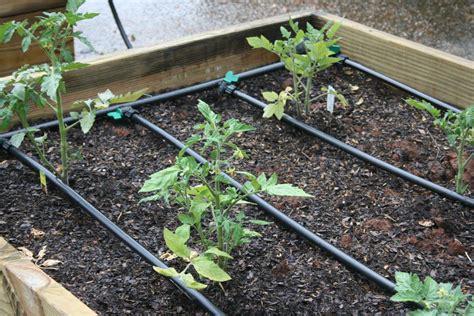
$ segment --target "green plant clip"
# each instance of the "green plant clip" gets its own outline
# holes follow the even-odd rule
[[[331,46],[330,45],[329,49],[336,54],[340,54],[341,53],[341,49],[340,45],[336,44],[335,44]]]
[[[113,118],[115,120],[119,120],[123,118],[123,113],[121,109],[120,108],[115,111],[114,111],[107,113],[107,116]]]
[[[229,71],[225,74],[224,81],[228,84],[237,83],[239,79],[239,77],[238,75],[234,75],[233,71]]]

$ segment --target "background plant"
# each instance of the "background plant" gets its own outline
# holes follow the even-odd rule
[[[180,206],[185,211],[177,216],[181,224],[174,232],[166,228],[163,233],[166,244],[173,254],[170,258],[180,257],[188,264],[180,273],[173,268],[164,269],[154,268],[161,274],[171,277],[180,277],[189,287],[200,289],[207,286],[195,280],[188,268],[192,267],[202,277],[213,281],[222,282],[232,279],[224,270],[227,260],[232,259],[231,254],[235,248],[249,242],[250,238],[262,236],[259,233],[248,228],[247,224],[264,225],[271,224],[265,221],[250,219],[245,215],[244,209],[247,197],[252,194],[264,193],[277,196],[289,196],[310,197],[304,191],[289,184],[278,184],[276,173],[268,177],[264,173],[257,177],[248,172],[238,171],[232,166],[232,161],[244,158],[248,155],[231,140],[238,134],[255,130],[252,126],[240,122],[233,118],[221,123],[221,116],[213,112],[205,102],[199,101],[198,110],[205,117],[205,122],[194,127],[200,132],[187,140],[186,147],[201,144],[200,152],[210,157],[208,162],[201,164],[192,157],[185,155],[185,148],[180,152],[174,165],[153,174],[144,184],[140,192],[151,192],[155,193],[141,201],[163,200],[168,202],[171,198],[174,203]],[[240,175],[246,179],[242,191],[238,190],[232,186],[223,174],[224,170],[231,175]]]
[[[290,19],[289,23],[291,31],[287,30],[284,26],[280,28],[283,39],[271,43],[265,36],[247,38],[248,44],[254,48],[262,48],[276,54],[292,74],[293,86],[291,90],[286,89],[283,96],[273,92],[264,92],[263,95],[266,100],[272,103],[266,111],[263,117],[270,117],[274,115],[279,119],[281,119],[287,101],[292,101],[295,105],[298,116],[304,112],[308,116],[310,112],[310,104],[314,101],[328,94],[334,94],[345,107],[348,103],[343,96],[332,89],[326,89],[318,96],[312,97],[311,92],[313,88],[313,81],[317,73],[328,68],[339,61],[331,47],[339,41],[334,37],[341,23],[328,23],[320,30],[315,29],[311,24],[307,23],[306,28],[306,32],[298,27],[298,23]]]
[[[434,123],[436,125],[443,129],[446,134],[449,145],[454,148],[456,153],[457,167],[457,173],[455,177],[456,192],[463,194],[468,188],[468,184],[464,184],[464,172],[466,167],[473,156],[471,152],[466,159],[466,147],[474,145],[474,104],[459,113],[448,111],[442,116],[440,110],[435,108],[429,103],[425,101],[419,101],[412,99],[407,99],[406,103],[418,109],[426,111],[435,118]]]
[[[474,302],[469,300],[469,296],[463,293],[460,286],[455,287],[450,283],[438,283],[429,276],[422,282],[417,275],[403,272],[396,272],[395,276],[396,280],[396,294],[390,298],[392,301],[401,302],[413,302],[422,306],[424,308],[409,312],[409,316],[422,316],[453,315],[474,315]],[[465,305],[465,308],[460,307]]]
[[[71,157],[71,153],[67,139],[68,131],[76,125],[80,124],[83,132],[87,133],[94,123],[96,110],[104,108],[113,103],[132,101],[142,96],[144,91],[116,97],[108,90],[99,94],[97,99],[76,102],[76,106],[82,107],[82,111],[70,113],[78,121],[68,126],[64,121],[65,116],[64,111],[63,96],[66,91],[63,74],[68,71],[85,67],[87,64],[74,62],[72,53],[67,44],[75,38],[94,49],[88,40],[79,32],[73,30],[77,22],[95,17],[97,13],[79,13],[78,9],[86,0],[68,0],[65,12],[44,12],[37,21],[31,24],[26,20],[21,22],[11,21],[0,25],[0,42],[8,43],[15,33],[22,38],[21,45],[22,51],[26,52],[32,43],[37,43],[51,63],[31,66],[26,65],[22,67],[9,78],[0,82],[0,117],[1,121],[0,130],[8,127],[14,114],[17,116],[26,132],[16,134],[11,140],[13,145],[19,146],[26,135],[44,165],[59,176],[63,182],[68,183]],[[31,103],[41,108],[48,107],[55,115],[58,121],[60,140],[60,156],[61,164],[56,166],[46,158],[45,149],[47,138],[46,133],[36,138],[35,134],[39,131],[30,127],[27,118]]]

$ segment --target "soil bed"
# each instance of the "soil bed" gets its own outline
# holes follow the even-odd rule
[[[258,128],[235,140],[249,153],[250,159],[242,162],[238,169],[256,172],[278,173],[282,182],[294,183],[316,197],[312,199],[271,198],[274,205],[322,237],[341,248],[382,275],[392,278],[395,271],[409,271],[462,285],[464,289],[472,292],[474,267],[464,253],[473,254],[472,210],[374,168],[342,152],[300,133],[280,122],[261,119],[261,111],[240,101],[211,91],[140,109],[143,115],[183,141],[193,133],[192,126],[202,120],[196,109],[197,99],[205,100],[226,119],[234,117]],[[0,234],[15,246],[23,246],[36,252],[44,245],[48,246],[47,258],[60,259],[64,263],[48,273],[100,314],[136,314],[195,313],[200,310],[135,255],[123,247],[109,234],[51,188],[48,197],[42,193],[36,176],[14,159],[0,162],[0,174],[5,184],[0,190]],[[403,310],[403,305],[391,303],[381,290],[349,271],[330,257],[276,224],[260,229],[263,237],[238,250],[229,268],[233,280],[224,284],[225,292],[212,285],[203,293],[228,314],[294,314],[336,312],[394,313]],[[140,187],[150,174],[168,166],[174,161],[177,150],[142,128],[125,122],[113,122],[101,120],[86,139],[79,131],[72,132],[71,143],[81,148],[84,160],[73,163],[71,186],[157,256],[166,251],[162,235],[162,227],[175,228],[177,210],[160,203],[138,205]],[[307,122],[340,139],[378,157],[449,188],[453,187],[450,153],[444,136],[425,115],[404,105],[398,92],[354,70],[335,68],[317,78],[321,85],[331,84],[349,98],[350,106],[345,109],[337,109],[333,118],[324,112],[324,103],[315,104],[313,116]],[[262,90],[278,89],[288,75],[282,71],[241,83],[241,88],[258,98]],[[254,207],[246,211],[249,217],[273,220]],[[46,235],[36,240],[31,233],[32,228],[43,230]],[[57,138],[56,133],[50,130],[49,138]],[[355,105],[362,97],[363,103]]]

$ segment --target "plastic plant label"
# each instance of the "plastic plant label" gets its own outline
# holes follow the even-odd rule
[[[328,87],[327,96],[327,111],[330,111],[328,112],[333,113],[334,109],[335,97],[334,92],[335,94],[335,91],[333,87],[329,85]]]
[[[44,171],[40,170],[39,174],[40,178],[40,183],[43,190],[47,195],[48,192],[47,187],[47,183]]]

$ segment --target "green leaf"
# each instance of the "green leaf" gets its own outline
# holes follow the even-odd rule
[[[149,179],[145,182],[143,186],[139,192],[149,192],[161,190],[166,190],[176,181],[179,171],[180,173],[180,168],[175,165],[170,167],[169,167],[151,175]]]
[[[66,6],[67,11],[72,12],[74,13],[78,11],[79,7],[83,5],[85,2],[85,0],[68,0]]]
[[[341,26],[341,22],[335,22],[326,33],[326,36],[330,39],[332,39],[333,38],[340,27]]]
[[[26,134],[27,133],[22,132],[14,134],[10,139],[10,143],[15,147],[18,148],[21,144],[23,141]]]
[[[22,51],[22,52],[26,52],[29,48],[29,47],[31,44],[31,37],[29,36],[27,36],[23,38],[21,43]]]
[[[186,224],[184,224],[180,226],[175,230],[175,234],[185,243],[187,242],[190,237],[190,225]]]
[[[121,94],[116,96],[114,96],[110,99],[110,103],[113,104],[121,103],[132,102],[137,100],[147,93],[149,89],[147,88],[143,88],[145,89],[138,90],[134,92],[129,92],[125,94]]]
[[[89,66],[89,64],[82,63],[78,62],[73,62],[62,65],[62,69],[64,71],[69,71],[79,69],[81,69]]]
[[[185,241],[179,236],[175,234],[166,228],[165,227],[163,233],[165,241],[165,242],[168,248],[176,255],[184,259],[190,260],[190,255],[191,253],[189,248],[185,245]]]
[[[211,247],[203,254],[211,254],[215,255],[219,257],[224,257],[229,259],[233,259],[234,258],[227,253],[223,251],[222,251],[215,247]]]
[[[200,256],[192,260],[192,263],[197,272],[202,276],[214,281],[221,282],[231,280],[231,277],[214,262],[205,256]]]
[[[262,220],[253,219],[248,221],[251,223],[257,225],[270,225],[274,223]]]
[[[278,102],[276,103],[267,104],[265,108],[264,109],[263,118],[270,118],[274,115],[280,121],[284,113],[284,104],[280,102]]]
[[[422,100],[423,101],[418,101],[414,99],[408,99],[404,101],[411,106],[416,108],[417,109],[423,110],[426,111],[431,114],[434,118],[438,118],[440,116],[441,112],[440,110],[432,106],[429,102]]]
[[[191,225],[195,224],[195,221],[193,217],[187,214],[184,214],[182,213],[177,215],[178,219],[182,224],[186,224]]]
[[[209,105],[205,102],[201,100],[199,100],[198,107],[199,112],[201,113],[208,122],[214,125],[215,125],[219,122],[218,115],[211,110]]]
[[[80,123],[81,128],[83,133],[86,134],[89,132],[93,125],[95,121],[95,116],[96,116],[94,111],[83,111],[81,116]]]
[[[269,186],[266,188],[266,192],[271,195],[282,196],[287,196],[306,197],[313,197],[312,195],[308,194],[303,190],[290,184],[276,184],[278,185]]]
[[[284,38],[288,38],[287,39],[291,37],[291,32],[288,31],[285,27],[281,26],[280,29],[281,33]]]
[[[22,101],[25,101],[25,95],[26,87],[24,84],[20,83],[15,83],[13,88],[11,92],[14,97]]]
[[[265,100],[269,102],[274,102],[278,100],[278,94],[276,92],[270,91],[265,91],[267,92],[262,92],[262,95]]]
[[[48,75],[43,77],[42,83],[41,86],[41,90],[47,94],[50,98],[52,100],[56,102],[57,102],[57,96],[56,94],[59,88],[62,77],[60,74],[56,73],[51,73]]]
[[[181,277],[181,279],[186,286],[193,289],[203,289],[207,287],[205,284],[195,281],[194,277],[190,274],[185,274],[185,275]]]
[[[152,268],[158,273],[167,277],[175,277],[179,276],[179,274],[175,269],[171,267],[172,268],[165,268],[165,269],[155,266]]]

